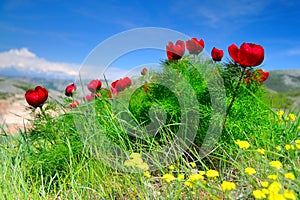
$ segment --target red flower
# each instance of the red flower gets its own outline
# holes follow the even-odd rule
[[[87,95],[84,97],[84,100],[90,101],[94,98],[95,98],[94,94],[92,93]]]
[[[169,43],[166,47],[167,56],[169,60],[177,60],[182,59],[180,58],[184,55],[185,49],[185,44],[182,40],[178,40],[175,45],[171,42],[169,42]]]
[[[254,79],[261,83],[268,79],[269,73],[270,72],[266,72],[261,69],[259,69],[255,71],[253,77],[254,75]]]
[[[143,68],[141,72],[141,75],[145,75],[147,72],[148,71],[147,68]]]
[[[102,85],[101,81],[97,79],[96,80],[92,80],[88,85],[88,89],[93,93],[95,93],[98,89],[99,91]]]
[[[244,82],[248,84],[251,80],[251,78],[249,77],[245,78],[244,77]]]
[[[110,89],[113,93],[116,97],[118,95],[118,91],[113,87],[110,88]]]
[[[214,47],[211,52],[212,59],[215,61],[221,61],[222,58],[224,54],[223,50],[218,49]]]
[[[131,79],[128,77],[123,78],[125,79],[120,79],[115,81],[111,83],[111,87],[114,89],[110,89],[115,93],[114,91],[116,90],[116,92],[118,92],[122,91],[131,85],[132,83]]]
[[[186,43],[186,47],[188,50],[190,54],[194,54],[198,55],[201,51],[202,53],[202,51],[204,47],[204,40],[202,39],[201,38],[198,42],[197,38],[192,38],[191,40],[187,40]]]
[[[252,67],[260,65],[263,62],[264,58],[264,50],[262,46],[256,44],[248,43],[243,43],[239,48],[234,44],[230,45],[228,49],[230,55],[234,62],[238,63],[239,64],[243,67],[247,67],[252,66]]]
[[[33,90],[27,90],[25,94],[25,98],[28,104],[36,108],[39,107],[40,107],[44,104],[48,97],[48,93],[47,89],[44,88],[40,86],[38,86]]]
[[[74,108],[78,106],[79,104],[78,100],[73,100],[75,101],[69,104],[71,108]]]
[[[68,85],[65,90],[65,95],[68,96],[72,96],[73,94],[76,90],[76,86],[73,82],[73,84]]]
[[[235,63],[239,63],[239,60],[238,55],[239,49],[235,44],[231,44],[228,48],[229,55],[230,55],[232,59]]]

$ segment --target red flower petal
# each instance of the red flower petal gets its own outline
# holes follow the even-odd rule
[[[239,59],[238,52],[239,54],[239,49],[235,44],[231,44],[228,48],[229,55],[230,55],[232,59],[235,63],[239,63]]]
[[[262,46],[250,43],[243,43],[240,48],[239,53],[239,61],[240,65],[245,67],[252,66],[257,66],[261,64],[263,62],[264,58],[264,50]]]
[[[221,61],[222,58],[224,54],[223,50],[218,49],[214,47],[211,52],[212,59],[215,61]]]
[[[27,90],[25,94],[25,98],[28,104],[36,108],[42,106],[47,99],[48,97],[48,91],[44,88],[40,86],[38,86],[33,90]]]

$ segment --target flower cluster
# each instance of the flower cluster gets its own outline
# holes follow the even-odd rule
[[[250,70],[245,70],[245,76],[244,80],[247,84],[248,83],[251,81],[257,81],[262,83],[263,82],[267,80],[269,76],[269,72],[265,72],[265,71],[261,69],[258,69],[252,72],[248,71]]]
[[[269,76],[269,72],[266,72],[261,69],[253,70],[252,67],[256,67],[262,63],[264,59],[264,48],[260,45],[249,43],[244,42],[239,48],[236,44],[231,44],[228,48],[228,52],[233,62],[240,66],[244,71],[244,80],[247,84],[252,81],[261,82],[261,83],[267,80]],[[204,40],[202,39],[198,40],[197,38],[193,38],[186,41],[178,40],[175,44],[170,41],[166,47],[166,51],[168,60],[172,61],[176,61],[182,58],[185,52],[186,47],[190,55],[197,55],[203,51],[204,47]],[[211,56],[213,61],[217,62],[221,61],[224,55],[224,50],[213,47],[211,51]],[[249,66],[252,69],[248,69]]]
[[[141,170],[146,171],[149,169],[149,168],[148,164],[144,162],[140,154],[138,153],[133,153],[128,157],[131,159],[129,159],[124,162],[124,166],[129,167],[135,167]]]
[[[246,141],[245,141],[238,140],[234,142],[240,147],[238,148],[240,148],[245,150],[249,148],[250,146],[250,144]]]
[[[128,87],[131,86],[132,82],[130,78],[129,77],[125,77],[125,78],[122,79],[122,78],[111,83],[111,88],[112,92],[116,95],[120,92],[124,90]]]

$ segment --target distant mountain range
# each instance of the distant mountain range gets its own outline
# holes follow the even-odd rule
[[[279,92],[277,93],[282,93],[291,92],[300,91],[300,69],[298,70],[276,70],[270,71],[270,73],[269,77],[265,83],[266,87],[272,91]]]
[[[296,69],[292,70],[271,70],[269,77],[264,83],[270,92],[274,92],[283,93],[295,91],[300,91],[300,69]],[[31,76],[22,74],[22,76],[15,74],[11,73],[9,74],[5,74],[1,73],[0,77],[0,81],[5,79],[9,80],[9,79],[17,81],[24,82],[27,86],[29,83],[42,85],[47,88],[59,91],[63,91],[68,84],[72,83],[77,80],[70,78],[65,79],[54,77],[46,77],[48,78],[37,76],[33,77]],[[5,88],[1,87],[0,90],[6,90]]]

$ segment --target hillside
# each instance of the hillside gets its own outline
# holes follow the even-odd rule
[[[281,93],[290,92],[300,91],[300,69],[298,70],[274,70],[270,72],[270,75],[267,81],[265,81],[265,85],[270,89],[277,92]]]
[[[280,107],[284,109],[288,109],[296,112],[300,110],[300,69],[296,69],[294,70],[276,70],[270,71],[270,73],[269,77],[267,81],[265,81],[265,85],[268,90],[270,94],[268,94],[268,99],[270,99],[270,105],[277,108]]]

